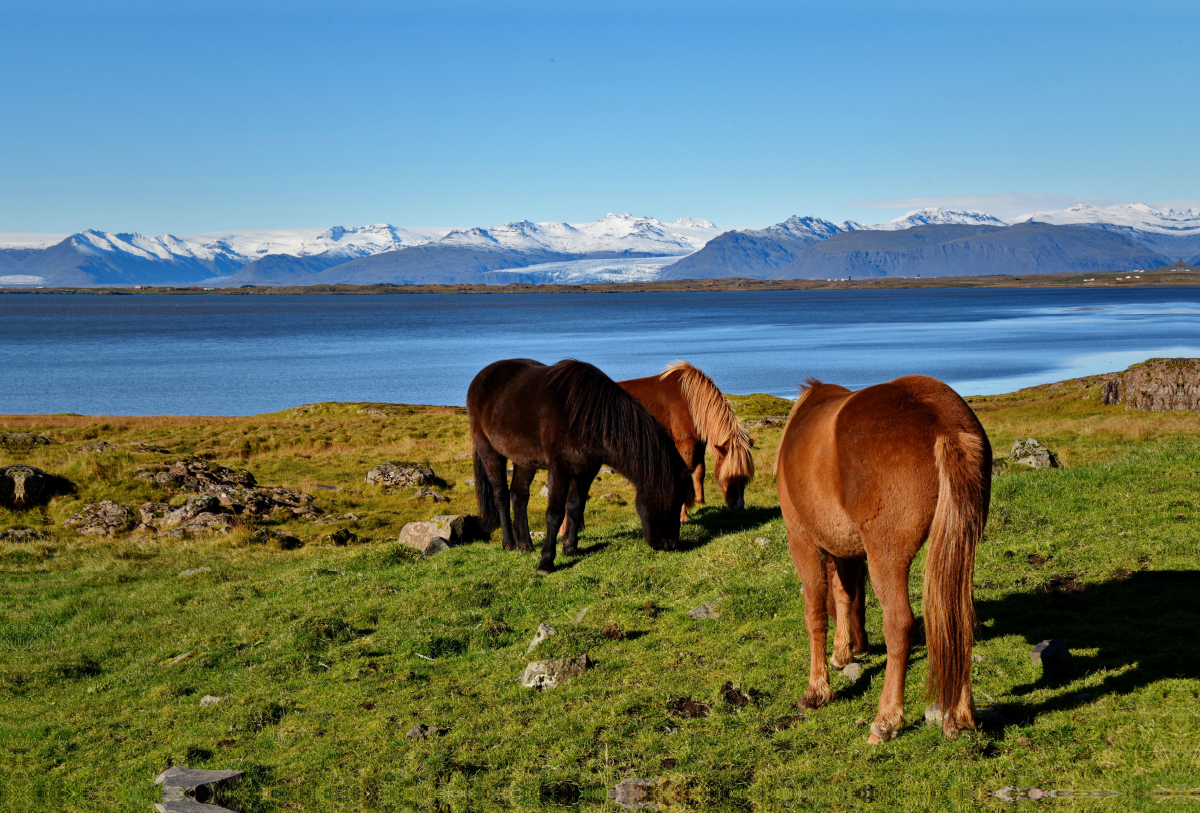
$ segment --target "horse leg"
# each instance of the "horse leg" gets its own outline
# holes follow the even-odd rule
[[[828,589],[828,582],[825,559],[826,554],[817,547],[807,532],[789,527],[789,545],[794,563],[802,581],[806,625],[809,636],[810,650],[810,670],[807,691],[797,704],[801,709],[816,709],[828,703],[834,697],[829,685],[827,654],[828,617],[826,605]]]
[[[867,569],[864,562],[860,562],[851,610],[851,624],[852,652],[856,655],[865,655],[868,651],[868,639],[865,627],[866,614],[865,609],[866,577]]]
[[[529,488],[536,472],[534,468],[514,465],[511,492],[511,499],[513,515],[513,531],[517,549],[524,552],[534,550],[528,523]]]
[[[572,477],[566,504],[566,517],[564,521],[566,532],[563,542],[562,549],[564,555],[578,556],[578,536],[584,526],[584,510],[592,482],[598,470],[598,466],[595,469],[578,474]]]
[[[704,492],[704,488],[706,469],[706,465],[703,448],[700,449],[698,465],[693,469],[693,480],[695,496],[695,500],[694,504],[705,504]]]
[[[477,445],[478,453],[493,489],[494,498],[499,517],[502,536],[502,548],[508,552],[514,549],[514,538],[509,506],[510,499],[506,473],[507,459],[490,446],[481,448]]]
[[[835,668],[842,669],[853,661],[852,640],[856,619],[854,615],[854,607],[860,574],[863,564],[862,560],[841,558],[830,556],[827,559],[827,579],[830,585],[828,604],[834,605],[833,615],[835,619],[834,653],[832,659],[832,664]]]
[[[882,607],[884,618],[884,636],[888,654],[884,683],[877,716],[871,727],[870,743],[879,743],[896,736],[904,722],[904,691],[914,623],[914,619],[908,595],[910,560],[888,562],[882,557],[867,559],[871,578]]]
[[[546,533],[537,569],[537,573],[548,574],[553,572],[557,541],[557,533],[564,519],[567,498],[571,482],[571,478],[567,467],[561,463],[553,463],[548,471],[548,503],[546,517]]]

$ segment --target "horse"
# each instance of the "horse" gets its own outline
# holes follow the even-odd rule
[[[637,490],[636,507],[647,543],[655,550],[673,550],[678,544],[681,506],[692,497],[692,487],[683,461],[667,433],[642,405],[593,365],[568,358],[550,366],[528,359],[510,359],[489,364],[475,376],[468,389],[467,408],[473,446],[477,506],[482,526],[489,533],[500,526],[504,550],[533,550],[527,515],[530,484],[537,469],[548,469],[547,531],[537,569],[542,574],[553,571],[558,530],[565,516],[581,518],[590,485],[604,463],[631,480]],[[581,522],[569,520],[563,554],[576,555]],[[509,515],[510,491],[505,477],[507,460],[513,463],[511,498],[513,517]]]
[[[799,706],[816,709],[832,700],[826,660],[827,602],[832,594],[836,628],[832,665],[839,669],[853,661],[854,650],[865,651],[862,604],[864,558],[883,611],[887,661],[884,686],[868,742],[877,743],[894,737],[905,722],[903,699],[914,620],[908,593],[910,563],[927,538],[930,544],[924,576],[924,617],[930,669],[927,691],[941,715],[944,735],[954,738],[959,730],[975,728],[970,681],[975,618],[972,591],[975,550],[986,523],[990,497],[991,445],[972,409],[946,384],[926,376],[907,376],[855,392],[809,378],[789,416],[776,457],[777,488],[792,558],[802,583],[810,651],[809,682]]]
[[[680,360],[668,365],[660,375],[617,381],[619,385],[641,403],[669,433],[692,476],[695,499],[682,508],[681,521],[687,521],[687,506],[704,503],[705,454],[707,443],[712,442],[715,459],[715,477],[728,507],[745,507],[745,488],[754,476],[754,463],[751,451],[753,441],[711,378],[688,362]]]

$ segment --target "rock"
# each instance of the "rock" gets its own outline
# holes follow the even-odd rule
[[[842,669],[841,672],[842,676],[852,681],[856,681],[863,673],[863,665],[857,662],[852,662]]]
[[[668,806],[658,801],[657,797],[665,787],[667,781],[663,778],[643,779],[629,776],[608,792],[608,796],[617,804],[628,809],[661,809]]]
[[[438,554],[449,549],[449,541],[441,535],[442,531],[436,522],[414,522],[406,524],[402,529],[399,539],[400,544],[413,548],[421,552],[426,557]]]
[[[202,494],[189,496],[184,505],[174,509],[163,515],[159,521],[160,530],[170,528],[190,522],[202,514],[213,514],[220,513],[222,506],[218,499],[210,495]]]
[[[714,600],[689,610],[687,614],[694,619],[714,619],[720,617],[720,612],[716,608],[717,600]]]
[[[768,538],[763,537],[759,537],[754,540],[761,548],[766,548],[771,544],[772,540]]]
[[[1030,656],[1033,665],[1041,665],[1045,668],[1053,668],[1065,665],[1070,662],[1072,656],[1069,650],[1061,639],[1049,639],[1043,641],[1031,649]]]
[[[47,538],[38,531],[30,529],[8,529],[0,533],[0,541],[6,541],[14,543],[23,543],[39,541],[43,541]]]
[[[357,535],[348,529],[342,528],[324,536],[324,540],[326,544],[331,544],[335,546],[343,546],[357,543],[358,539]]]
[[[200,513],[181,525],[170,528],[164,531],[165,535],[174,539],[180,539],[203,536],[214,533],[227,534],[231,533],[237,526],[236,520],[228,514]]]
[[[249,541],[255,544],[277,544],[282,550],[293,550],[303,546],[303,542],[296,537],[279,530],[260,528],[253,531],[250,536]]]
[[[359,520],[358,516],[351,513],[347,513],[343,515],[331,514],[313,520],[313,524],[319,526],[325,526],[335,524],[339,522],[354,522]]]
[[[578,613],[577,613],[573,620],[573,623],[578,624],[582,622],[584,618],[590,610],[590,606],[586,606]]]
[[[406,734],[406,738],[411,739],[424,739],[441,735],[445,733],[445,730],[436,725],[431,725],[419,724],[410,729]]]
[[[162,802],[155,805],[159,813],[230,813],[228,809],[217,805],[214,800],[238,785],[244,775],[244,771],[230,770],[205,770],[193,769],[183,766],[170,767],[153,781],[162,788]]]
[[[1008,461],[1006,457],[1001,455],[993,458],[991,473],[991,477],[994,478],[1004,474],[1008,469]]]
[[[227,701],[231,699],[230,697],[226,697],[209,695],[206,695],[200,699],[200,707],[211,707]]]
[[[188,577],[206,572],[211,572],[212,568],[210,567],[201,567],[184,570],[177,575],[180,577]]]
[[[67,493],[71,490],[69,482],[35,467],[26,465],[12,465],[0,468],[0,507],[8,508],[12,510],[25,510],[46,502],[55,495]]]
[[[527,655],[536,647],[550,636],[556,634],[556,631],[551,627],[543,622],[539,624],[534,636],[527,648]]]
[[[425,488],[418,491],[415,496],[419,499],[430,499],[436,502],[449,502],[449,498],[431,489]]]
[[[431,521],[435,523],[440,536],[448,541],[452,546],[489,538],[484,534],[478,516],[469,514],[456,514],[454,515],[435,515]]]
[[[522,686],[542,690],[555,688],[564,681],[581,676],[587,672],[591,665],[588,655],[585,654],[577,658],[567,658],[530,662],[518,679]]]
[[[1200,359],[1184,358],[1157,358],[1129,368],[1123,373],[1107,382],[1102,390],[1102,398],[1105,404],[1115,404],[1124,401],[1127,409],[1135,409],[1159,412],[1192,410],[1200,410]]]
[[[165,516],[174,510],[169,504],[160,502],[149,502],[142,504],[139,508],[139,512],[142,524],[156,528],[160,527]]]
[[[117,533],[131,529],[136,523],[136,516],[132,510],[112,501],[105,500],[97,504],[86,505],[83,510],[65,520],[62,526],[76,530],[79,534],[112,536]]]
[[[598,470],[598,474],[604,475],[609,474],[614,474],[614,470],[610,467],[605,465]]]
[[[103,440],[97,440],[76,448],[76,451],[83,453],[101,453],[108,452],[116,448]]]
[[[180,664],[189,660],[195,656],[195,652],[189,651],[162,662],[161,665],[166,666],[171,666]]]
[[[1041,443],[1034,439],[1019,439],[1014,444],[1006,460],[1008,465],[1024,465],[1034,469],[1059,468],[1059,463],[1055,455]]]
[[[144,470],[135,474],[137,478],[149,480],[165,490],[171,492],[207,493],[215,496],[222,491],[231,488],[252,489],[256,484],[254,476],[246,469],[236,469],[213,464],[203,460],[193,458],[175,462],[164,469]]]
[[[464,485],[474,487],[476,484],[476,479],[473,477],[468,477],[463,480]]]
[[[984,656],[977,654],[972,654],[972,662],[979,663],[984,661]]]
[[[26,450],[36,446],[55,444],[55,441],[51,438],[31,433],[4,433],[0,435],[0,446],[10,449],[17,450]]]
[[[543,485],[539,492],[539,495],[544,498],[549,497],[549,492],[548,485]]]
[[[365,482],[373,484],[378,484],[407,487],[426,485],[434,482],[436,476],[431,468],[419,464],[393,461],[387,461],[372,468],[366,475]]]

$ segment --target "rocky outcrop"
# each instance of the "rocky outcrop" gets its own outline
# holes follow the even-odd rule
[[[590,669],[591,663],[588,655],[585,654],[577,658],[567,658],[530,662],[518,679],[523,687],[543,690],[555,688],[563,682],[583,675]]]
[[[131,509],[112,501],[105,500],[97,504],[86,505],[83,510],[65,520],[63,526],[74,530],[81,534],[111,536],[130,529],[136,524],[136,516]]]
[[[1151,359],[1141,364],[1135,365],[1105,382],[1100,390],[1103,403],[1112,405],[1124,403],[1127,409],[1161,412],[1176,411],[1200,411],[1200,359],[1174,358],[1170,359]]]
[[[13,510],[25,510],[44,503],[57,494],[69,493],[71,489],[70,482],[32,466],[22,465],[12,465],[0,468],[0,506]]]
[[[1044,445],[1034,438],[1016,440],[1006,459],[1009,465],[1021,465],[1036,469],[1059,468],[1059,462],[1056,456]]]
[[[413,487],[426,485],[434,483],[437,479],[432,469],[427,466],[414,463],[387,461],[374,467],[366,474],[365,481],[370,484],[377,484],[404,487]]]
[[[306,516],[314,513],[312,506],[314,498],[307,493],[283,488],[258,486],[253,474],[244,469],[226,467],[197,459],[189,459],[176,462],[164,468],[143,470],[134,476],[153,482],[168,493],[186,493],[209,496],[216,499],[220,506],[235,514],[247,513],[264,518],[278,509],[284,509],[296,516]]]

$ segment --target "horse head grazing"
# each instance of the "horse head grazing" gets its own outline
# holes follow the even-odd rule
[[[680,360],[667,366],[659,379],[677,375],[680,389],[686,399],[690,415],[701,440],[712,443],[716,464],[714,473],[727,505],[734,508],[745,508],[745,488],[754,477],[755,469],[751,450],[754,442],[712,379],[690,363]]]

